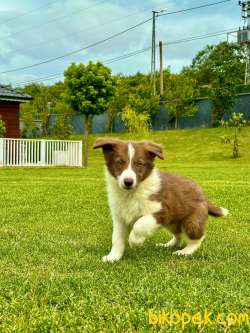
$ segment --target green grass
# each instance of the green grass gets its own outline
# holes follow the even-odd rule
[[[250,318],[249,268],[250,260],[250,129],[245,128],[242,134],[241,158],[237,160],[230,159],[231,147],[222,143],[220,137],[225,133],[223,129],[186,130],[152,133],[150,138],[165,145],[166,160],[157,162],[159,168],[191,177],[201,184],[213,202],[221,206],[229,208],[231,215],[224,219],[210,219],[207,237],[199,251],[191,257],[181,258],[171,255],[171,251],[154,247],[156,242],[162,242],[170,238],[169,234],[159,233],[138,249],[127,249],[123,260],[113,265],[102,263],[101,258],[109,251],[111,242],[111,219],[107,203],[103,171],[103,159],[100,151],[90,151],[89,169],[0,169],[0,332],[166,332],[182,332],[181,325],[150,325],[147,316],[148,308],[154,312],[173,309],[179,312],[197,313],[206,310],[213,312],[213,316],[218,313],[248,313]],[[188,324],[183,332],[250,332],[250,325],[208,325],[200,327]]]

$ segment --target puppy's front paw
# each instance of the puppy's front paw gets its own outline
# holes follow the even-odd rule
[[[140,246],[144,243],[145,239],[145,237],[135,235],[133,231],[130,234],[128,242],[129,242],[129,245],[131,248]]]
[[[194,253],[192,252],[194,251],[190,251],[184,248],[184,249],[173,252],[174,255],[183,256],[188,256]]]
[[[110,254],[107,255],[102,258],[103,263],[104,262],[113,263],[118,261],[122,258],[120,256],[116,255],[110,253]]]

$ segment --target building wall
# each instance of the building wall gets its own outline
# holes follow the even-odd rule
[[[191,117],[184,117],[179,120],[178,128],[208,128],[212,126],[212,104],[208,99],[204,98],[197,101],[198,109],[195,115]],[[250,122],[250,94],[242,94],[237,97],[235,104],[229,112],[225,114],[225,119],[228,120],[233,112],[239,112],[244,114],[244,119],[249,120]],[[165,130],[173,128],[175,124],[168,124],[168,111],[164,104],[160,104],[158,112],[154,116],[152,120],[152,130]],[[107,131],[108,114],[104,112],[104,114],[93,117],[93,133],[106,133]],[[73,133],[78,134],[83,133],[84,125],[84,120],[82,115],[74,115],[71,119],[71,123],[73,127]],[[115,120],[113,126],[113,132],[123,132],[126,130],[124,125],[119,115]],[[55,123],[56,119],[56,115],[52,115],[49,120],[50,128],[50,134],[53,134],[53,127]]]
[[[213,108],[211,102],[207,99],[198,100],[198,110],[196,114],[192,117],[185,117],[180,120],[180,128],[206,128],[212,126],[212,116]],[[227,120],[230,118],[232,113],[235,112],[241,113],[244,115],[244,119],[250,121],[250,94],[242,94],[237,97],[234,105],[229,112],[226,113],[224,118]]]
[[[0,101],[0,115],[2,116],[2,120],[5,122],[6,130],[6,137],[15,138],[19,138],[20,136],[19,123],[19,102]]]

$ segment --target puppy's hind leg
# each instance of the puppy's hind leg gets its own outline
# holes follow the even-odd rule
[[[205,237],[205,228],[207,217],[207,211],[205,207],[201,204],[196,209],[187,219],[183,221],[182,226],[184,237],[185,237],[187,241],[187,245],[181,250],[174,252],[174,254],[187,256],[188,255],[192,255],[200,246]]]
[[[205,237],[206,236],[203,236],[199,239],[192,240],[190,239],[188,240],[188,244],[181,250],[175,251],[174,254],[178,255],[189,256],[187,255],[192,255],[200,246],[202,242]]]

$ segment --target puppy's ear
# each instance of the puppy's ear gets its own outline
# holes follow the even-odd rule
[[[145,147],[148,152],[154,157],[156,157],[156,156],[161,159],[164,160],[163,152],[163,148],[162,145],[158,144],[148,141],[149,142],[145,142]]]
[[[119,140],[117,140],[110,138],[97,138],[95,143],[93,147],[93,149],[102,148],[104,150],[113,150],[114,145],[116,145],[118,141]]]

